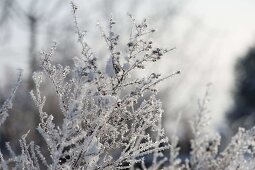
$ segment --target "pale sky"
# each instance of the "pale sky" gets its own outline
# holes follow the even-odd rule
[[[212,111],[213,109],[213,114],[222,114],[222,111],[232,102],[229,95],[232,89],[233,79],[233,66],[236,62],[236,58],[243,56],[246,52],[248,47],[255,45],[255,22],[253,21],[255,16],[255,1],[249,0],[215,0],[211,1],[207,0],[197,0],[192,3],[191,2],[188,8],[187,13],[197,14],[197,16],[201,17],[204,24],[208,28],[218,33],[218,39],[216,43],[215,57],[212,56],[215,63],[212,69],[213,69],[211,79],[214,88],[213,95],[211,100],[213,104]],[[212,33],[211,38],[215,37]],[[204,63],[205,66],[210,63]]]

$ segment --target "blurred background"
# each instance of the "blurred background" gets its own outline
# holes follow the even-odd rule
[[[182,74],[166,81],[161,84],[159,96],[163,102],[165,111],[164,126],[168,135],[177,134],[183,143],[184,151],[189,148],[187,141],[192,135],[188,123],[197,111],[197,100],[203,96],[208,84],[212,84],[209,90],[210,102],[207,107],[210,111],[211,121],[208,131],[220,133],[226,143],[239,127],[249,128],[255,124],[255,24],[253,20],[255,16],[255,1],[251,0],[141,0],[128,0],[124,1],[110,0],[100,0],[88,1],[76,0],[79,10],[78,17],[81,28],[88,31],[87,39],[92,48],[103,63],[107,54],[104,42],[96,25],[98,22],[105,28],[111,15],[117,21],[116,30],[123,38],[123,43],[127,38],[132,24],[126,13],[131,13],[138,21],[147,18],[150,26],[158,30],[152,38],[154,42],[162,47],[176,48],[158,63],[148,68],[164,74],[172,73],[177,70],[181,70]],[[18,144],[17,140],[31,128],[30,138],[36,138],[38,143],[41,142],[35,129],[38,123],[38,113],[28,93],[33,87],[31,76],[32,72],[40,69],[39,65],[40,51],[49,48],[54,40],[59,43],[55,60],[64,65],[72,65],[72,57],[79,54],[76,38],[74,31],[70,3],[66,0],[0,0],[0,102],[3,102],[8,95],[16,79],[17,68],[24,69],[23,82],[15,98],[14,108],[10,116],[0,130],[0,149],[4,150],[6,141],[11,141],[11,145],[15,148]],[[51,83],[45,83],[43,92],[48,98],[46,111],[55,115],[57,124],[61,120],[61,116],[56,99],[49,87]]]

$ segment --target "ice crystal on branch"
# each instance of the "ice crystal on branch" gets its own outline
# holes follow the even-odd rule
[[[5,101],[0,109],[0,126],[4,123],[7,117],[9,116],[8,111],[9,110],[12,108],[13,104],[13,99],[17,90],[18,86],[20,85],[21,81],[22,70],[19,70],[18,78],[16,83],[13,89],[12,90],[10,95]]]

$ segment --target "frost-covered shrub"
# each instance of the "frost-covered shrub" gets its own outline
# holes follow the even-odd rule
[[[20,141],[21,149],[21,154],[17,155],[12,151],[10,146],[8,145],[12,158],[5,161],[2,157],[2,168],[13,167],[17,168],[34,169],[44,168],[51,169],[59,169],[63,168],[72,169],[120,169],[131,168],[138,164],[145,166],[144,159],[146,155],[155,155],[154,162],[158,162],[158,158],[163,156],[160,152],[169,148],[168,139],[164,136],[164,131],[161,127],[161,117],[162,113],[160,101],[156,97],[157,91],[155,87],[158,83],[178,72],[165,77],[155,73],[152,73],[147,77],[140,79],[133,79],[128,76],[137,69],[145,69],[145,62],[154,62],[160,59],[163,55],[171,50],[155,47],[151,41],[147,40],[145,36],[153,33],[155,30],[149,29],[145,19],[141,24],[137,24],[134,19],[130,16],[133,26],[133,30],[129,41],[126,46],[128,50],[124,51],[118,51],[119,36],[112,31],[115,22],[110,18],[109,33],[104,33],[103,29],[99,26],[110,53],[110,57],[105,69],[98,67],[98,59],[84,40],[84,33],[80,31],[77,21],[76,14],[77,7],[72,3],[75,26],[82,51],[80,56],[74,57],[74,67],[63,66],[54,64],[53,59],[54,52],[56,48],[56,44],[47,52],[42,53],[41,65],[44,72],[34,73],[33,78],[35,85],[35,90],[31,91],[32,98],[40,113],[40,123],[37,129],[44,139],[48,147],[50,157],[50,161],[42,153],[39,148],[34,142],[26,143],[26,133]],[[44,110],[46,99],[40,92],[40,86],[46,76],[50,79],[54,87],[59,100],[59,105],[64,117],[63,122],[61,126],[56,126],[53,121],[52,113],[46,113]],[[143,98],[145,94],[150,97]],[[143,99],[141,103],[137,101]]]
[[[126,51],[119,48],[119,36],[113,31],[114,21],[111,17],[109,24],[109,32],[107,33],[99,26],[109,51],[110,57],[104,69],[98,67],[98,59],[84,39],[84,33],[79,29],[76,15],[77,7],[72,3],[76,31],[81,48],[81,55],[74,58],[74,67],[55,65],[53,59],[56,44],[47,52],[42,53],[41,64],[43,71],[34,73],[35,90],[31,91],[31,96],[40,113],[40,122],[37,129],[47,145],[49,155],[44,155],[39,146],[32,141],[28,142],[26,138],[29,132],[20,139],[21,155],[13,152],[9,143],[6,144],[11,156],[5,159],[0,153],[1,169],[110,169],[134,169],[140,167],[144,169],[167,169],[171,170],[180,169],[255,169],[254,161],[255,132],[254,128],[248,131],[241,129],[224,151],[219,154],[220,136],[204,136],[203,129],[207,122],[206,111],[206,99],[199,104],[199,111],[191,124],[195,139],[191,140],[191,149],[190,158],[183,162],[179,158],[178,138],[174,136],[168,140],[161,125],[162,114],[161,103],[156,96],[157,92],[156,85],[166,79],[179,73],[178,71],[165,77],[152,72],[148,77],[137,79],[128,76],[136,70],[144,69],[147,62],[155,62],[171,50],[155,47],[152,41],[147,40],[146,36],[152,34],[155,30],[149,29],[146,20],[139,24],[130,16],[133,26],[130,38],[126,45]],[[54,125],[52,113],[45,113],[44,108],[46,98],[40,92],[40,86],[47,76],[53,85],[59,100],[59,106],[64,117],[61,126]],[[20,76],[10,96],[6,101],[0,111],[0,123],[2,124],[8,115],[7,111],[11,108],[12,99],[20,81]],[[169,157],[164,156],[163,151],[169,151]],[[149,164],[148,158],[152,158]]]

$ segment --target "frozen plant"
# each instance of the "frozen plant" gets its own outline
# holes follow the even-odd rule
[[[32,98],[39,111],[40,117],[40,122],[37,129],[42,136],[46,143],[50,154],[50,160],[40,152],[40,147],[32,142],[28,143],[25,138],[29,133],[25,134],[20,141],[21,151],[21,155],[16,155],[7,143],[12,158],[6,160],[1,157],[1,168],[6,169],[10,168],[19,169],[119,169],[135,168],[138,164],[144,167],[148,166],[144,159],[149,156],[153,157],[154,167],[156,169],[163,165],[166,160],[161,152],[169,148],[168,140],[165,136],[164,131],[161,127],[162,110],[161,102],[156,98],[157,90],[155,86],[162,81],[180,72],[176,72],[163,78],[160,74],[152,73],[146,77],[139,79],[130,78],[130,74],[139,69],[145,69],[147,62],[154,62],[173,49],[167,49],[155,47],[152,41],[147,40],[146,36],[154,33],[155,29],[149,29],[146,20],[139,24],[129,15],[132,21],[133,27],[129,40],[126,45],[126,50],[121,51],[118,49],[119,43],[119,36],[112,30],[116,22],[111,18],[109,22],[109,29],[108,34],[104,32],[102,27],[99,25],[100,30],[108,48],[110,55],[109,61],[104,69],[98,67],[98,59],[84,39],[85,33],[79,29],[76,15],[77,9],[75,4],[71,2],[75,28],[81,48],[81,55],[74,58],[74,68],[54,64],[53,59],[54,52],[56,48],[56,42],[48,52],[42,52],[41,64],[43,71],[34,73],[33,78],[35,85],[35,90],[31,91]],[[64,117],[63,122],[61,126],[56,126],[53,121],[53,115],[44,111],[44,106],[46,99],[40,92],[40,87],[45,77],[49,78],[54,87],[59,100],[59,106]]]
[[[255,169],[255,127],[247,131],[241,129],[233,138],[229,145],[223,152],[219,153],[220,135],[211,136],[203,134],[203,129],[208,122],[206,105],[207,97],[199,103],[199,112],[191,122],[194,138],[191,142],[191,149],[190,158],[183,162],[179,159],[178,137],[173,136],[168,140],[161,125],[162,114],[161,103],[156,96],[157,92],[156,85],[166,79],[180,73],[179,71],[164,77],[156,73],[151,73],[146,77],[137,79],[130,76],[134,71],[145,68],[147,62],[155,62],[171,50],[157,47],[146,37],[154,33],[155,29],[149,29],[146,20],[139,23],[130,15],[133,26],[129,40],[126,45],[126,50],[120,50],[119,35],[114,32],[113,28],[116,23],[111,17],[109,24],[109,30],[107,34],[99,24],[99,27],[109,51],[110,57],[104,69],[98,67],[98,59],[84,39],[85,33],[79,29],[76,15],[78,6],[71,2],[75,28],[81,48],[81,54],[74,58],[74,66],[71,68],[67,66],[56,65],[53,60],[54,52],[57,46],[56,42],[48,52],[42,52],[41,62],[42,72],[33,73],[33,79],[35,83],[35,90],[30,91],[32,98],[39,111],[40,121],[37,129],[45,141],[49,155],[44,155],[40,147],[33,142],[26,141],[27,133],[20,139],[21,154],[16,154],[7,142],[6,146],[10,153],[10,158],[5,158],[0,151],[0,169],[25,169],[29,170],[46,169],[52,170],[63,169],[87,169],[91,170],[110,169],[136,169],[140,168],[150,170],[162,169],[169,170],[205,170],[246,169],[251,170]],[[44,106],[46,99],[40,92],[41,85],[46,77],[50,80],[54,87],[59,100],[59,106],[64,117],[61,126],[54,125],[52,113],[46,113]],[[19,75],[17,83],[9,97],[0,110],[0,125],[5,121],[8,115],[7,110],[11,109],[13,97],[21,79]],[[163,151],[169,151],[169,157],[164,156]]]
[[[202,101],[199,101],[198,106],[198,112],[195,116],[191,123],[192,130],[195,138],[191,140],[191,149],[190,156],[189,160],[186,160],[184,169],[193,170],[191,169],[200,170],[234,170],[251,170],[255,169],[255,127],[249,130],[246,130],[240,127],[237,134],[232,137],[231,141],[225,149],[221,153],[219,150],[221,139],[219,134],[209,135],[206,134],[205,128],[208,124],[209,120],[209,112],[206,107],[208,100],[208,91],[206,91],[205,96]]]
[[[17,89],[21,82],[21,78],[22,72],[23,71],[19,70],[18,78],[16,83],[12,90],[10,95],[5,101],[1,107],[0,110],[0,126],[4,123],[7,117],[9,116],[8,111],[8,110],[12,109],[13,104],[13,100]]]

